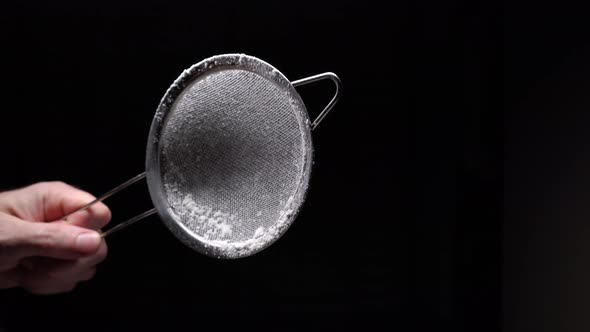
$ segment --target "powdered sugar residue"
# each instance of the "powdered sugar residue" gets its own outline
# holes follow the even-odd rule
[[[167,180],[164,184],[168,200],[173,212],[191,231],[205,247],[214,247],[218,257],[233,258],[248,256],[264,248],[276,240],[290,224],[289,222],[294,211],[290,208],[279,211],[278,220],[268,227],[260,226],[250,234],[241,234],[244,228],[239,226],[245,223],[234,215],[217,210],[210,207],[201,205],[194,199],[192,194],[182,194],[178,187]],[[287,202],[281,201],[286,207],[291,206],[293,196],[287,198]],[[262,211],[258,211],[255,216],[259,217],[263,215]],[[234,226],[242,230],[237,235]],[[235,240],[239,237],[247,240]]]
[[[177,195],[176,204],[172,203],[176,211],[181,210],[185,220],[189,223],[189,228],[198,233],[203,234],[204,239],[221,239],[231,237],[233,232],[232,225],[236,222],[236,218],[234,215],[220,211],[214,211],[211,207],[199,205],[193,198],[191,194],[186,194],[181,201]]]
[[[207,243],[220,251],[222,256],[230,258],[234,258],[246,256],[256,252],[273,242],[280,236],[288,225],[288,221],[293,213],[293,210],[289,209],[288,210],[282,211],[280,219],[273,225],[267,228],[261,227],[257,228],[252,237],[244,241],[234,242],[226,240],[212,240]]]

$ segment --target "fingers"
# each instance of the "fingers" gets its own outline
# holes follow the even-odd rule
[[[90,280],[96,275],[96,267],[92,266],[82,271],[79,271],[76,275],[65,278],[57,277],[41,273],[37,269],[22,271],[19,280],[19,285],[29,292],[36,294],[47,295],[72,291],[78,283]]]
[[[21,278],[21,286],[27,291],[34,294],[39,295],[49,295],[68,292],[72,291],[76,287],[77,283],[75,282],[66,282],[58,280],[45,279],[41,280],[38,275],[28,274]],[[27,278],[26,276],[31,276],[31,278]]]
[[[107,254],[107,246],[104,240],[95,254],[74,260],[65,260],[43,257],[30,257],[22,260],[19,268],[6,273],[0,273],[0,288],[7,288],[20,286],[31,293],[41,295],[48,295],[68,292],[74,289],[78,283],[90,280],[96,275],[96,266],[106,258]]]
[[[47,295],[68,292],[74,289],[77,283],[90,280],[96,275],[96,265],[103,261],[106,257],[107,253],[107,244],[103,242],[97,253],[91,256],[71,261],[34,257],[23,262],[24,267],[21,270],[21,274],[17,281],[24,289],[34,294]]]
[[[24,236],[21,241],[21,246],[25,256],[36,256],[49,257],[63,259],[73,259],[92,254],[97,251],[101,243],[102,239],[98,233],[87,229],[62,223],[44,223],[24,222],[23,230]]]
[[[107,252],[106,244],[98,232],[94,231],[100,229],[110,221],[111,213],[106,205],[98,203],[83,211],[77,212],[68,217],[68,221],[60,221],[62,217],[94,200],[92,195],[61,182],[47,182],[8,192],[0,193],[0,289],[21,286],[34,294],[53,294],[72,290],[78,282],[91,279],[96,271],[96,265],[105,259]]]
[[[52,221],[59,220],[64,216],[95,200],[95,197],[88,193],[66,184],[62,182],[47,182],[38,185],[43,187],[42,192],[44,196],[43,200],[45,221]],[[97,230],[105,226],[111,220],[111,213],[107,206],[101,202],[99,202],[84,210],[67,217],[70,224],[78,226]]]
[[[104,261],[107,255],[107,247],[106,242],[103,241],[97,252],[93,255],[73,260],[60,260],[42,257],[32,257],[21,262],[21,265],[25,266],[28,271],[50,278],[75,282],[83,280],[82,278],[87,271],[95,268],[95,266]]]
[[[43,223],[23,221],[15,217],[4,214],[0,214],[0,253],[0,265],[5,265],[9,267],[24,257],[36,256],[49,257],[63,259],[74,259],[91,255],[97,252],[101,244],[102,239],[98,233],[94,231],[60,222],[52,223]]]
[[[48,269],[47,270],[48,275],[55,278],[61,278],[71,280],[81,280],[79,276],[83,276],[85,271],[92,269],[97,265],[106,259],[108,250],[105,242],[103,241],[98,251],[94,255],[78,259],[74,261],[64,262],[61,264],[56,264]]]
[[[95,197],[90,194],[62,182],[42,182],[21,189],[0,193],[0,211],[14,216],[24,220],[48,222],[61,220],[64,216],[77,210],[87,204],[95,200]],[[68,217],[68,222],[74,225],[97,230],[105,226],[111,220],[111,213],[107,206],[100,202],[84,210],[76,213]]]

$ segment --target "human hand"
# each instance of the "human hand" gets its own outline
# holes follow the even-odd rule
[[[104,260],[107,254],[107,245],[97,231],[108,223],[111,217],[110,210],[102,203],[98,203],[85,210],[77,212],[67,218],[67,222],[59,219],[94,199],[92,195],[61,182],[43,182],[20,189],[0,193],[0,288],[22,287],[33,294],[52,294],[72,291],[78,282],[89,280],[94,276],[97,264]]]

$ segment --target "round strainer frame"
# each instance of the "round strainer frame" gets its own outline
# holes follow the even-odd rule
[[[308,190],[313,160],[313,146],[311,133],[324,118],[340,98],[342,91],[342,85],[340,80],[334,73],[328,72],[291,82],[273,66],[262,60],[252,56],[241,54],[224,54],[208,58],[192,66],[181,74],[167,90],[156,111],[150,128],[146,150],[146,171],[129,180],[63,218],[88,207],[107,198],[146,177],[149,192],[154,208],[144,212],[103,232],[101,236],[105,237],[153,214],[157,213],[168,229],[183,243],[194,250],[205,255],[218,258],[236,258],[247,257],[263,250],[271,245],[283,235],[296,218],[304,202]],[[229,251],[225,248],[196,234],[175,217],[168,202],[162,181],[160,169],[161,148],[160,139],[165,127],[167,116],[179,98],[194,81],[216,71],[228,70],[245,70],[257,74],[275,84],[291,102],[292,110],[297,113],[304,146],[304,166],[300,183],[289,207],[291,212],[284,216],[276,233],[267,241],[261,245],[245,250]],[[334,96],[317,118],[312,122],[302,99],[295,88],[299,86],[325,79],[330,79],[336,84],[336,90]]]

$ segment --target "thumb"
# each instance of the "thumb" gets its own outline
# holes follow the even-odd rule
[[[19,238],[23,256],[39,256],[63,259],[74,259],[85,256],[91,255],[97,252],[102,240],[101,236],[95,231],[75,226],[62,222],[43,223],[23,221],[19,224],[20,232]]]

